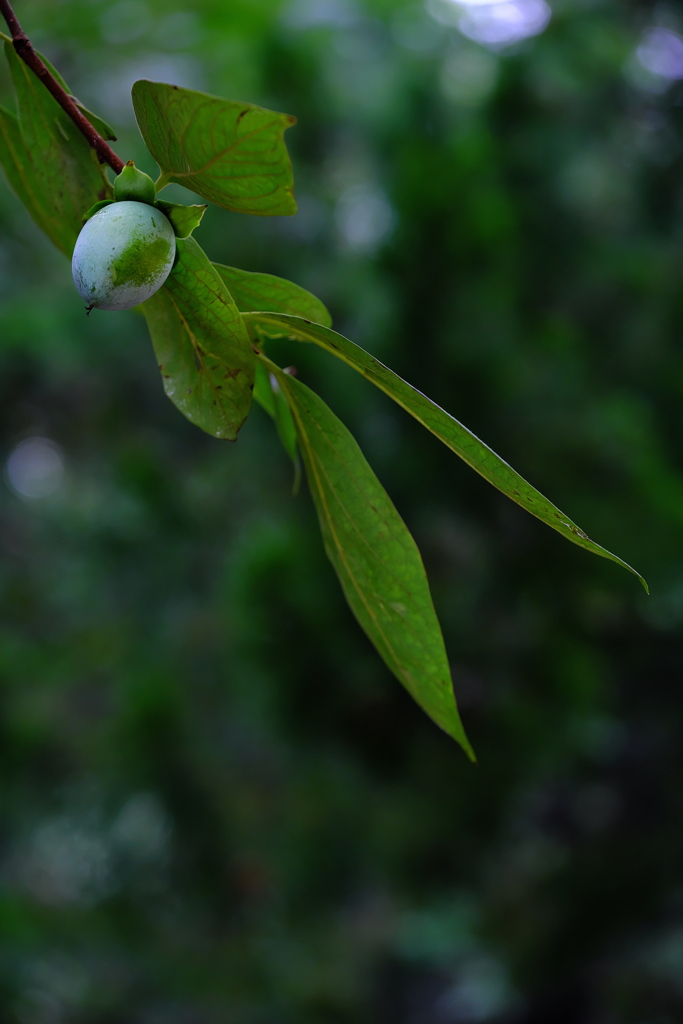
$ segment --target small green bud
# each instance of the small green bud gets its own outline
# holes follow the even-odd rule
[[[150,176],[136,168],[132,160],[127,162],[123,169],[114,181],[113,188],[115,201],[132,201],[141,202],[153,205],[156,198],[156,191],[154,183]]]

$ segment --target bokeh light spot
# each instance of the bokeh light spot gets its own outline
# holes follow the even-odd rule
[[[543,32],[551,20],[552,11],[544,0],[473,0],[427,0],[427,10],[437,21],[457,27],[462,34],[476,42],[495,49],[513,45]]]
[[[40,437],[33,437],[19,443],[10,454],[6,464],[6,479],[13,491],[21,498],[32,500],[49,497],[60,489],[64,480],[64,459],[60,448],[51,440]]]
[[[674,32],[664,28],[654,28],[645,33],[643,39],[636,52],[637,60],[645,70],[658,77],[670,80],[683,79],[683,38]]]
[[[372,253],[391,231],[394,221],[394,212],[384,193],[373,187],[364,184],[351,186],[344,191],[338,202],[336,212],[336,220],[343,237],[348,246],[357,252]]]

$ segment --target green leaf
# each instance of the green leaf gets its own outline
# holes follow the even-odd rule
[[[420,554],[413,538],[348,430],[315,393],[262,357],[267,368],[274,374],[291,408],[326,551],[338,575],[348,603],[362,627],[389,668],[431,718],[463,747],[470,758],[475,759],[457,710],[446,651]]]
[[[177,240],[178,259],[164,286],[140,307],[147,320],[166,393],[179,410],[193,423],[215,437],[234,441],[249,412],[255,373],[255,358],[248,334],[225,286],[200,246],[192,238]]]
[[[56,80],[70,97],[78,108],[93,126],[98,133],[107,141],[116,141],[117,137],[109,124],[97,115],[92,112],[74,96],[71,94],[68,86],[61,75],[46,57],[42,54],[36,51],[38,55]]]
[[[255,328],[259,334],[270,338],[285,337],[316,344],[336,356],[359,372],[393,399],[477,472],[512,500],[561,534],[568,540],[593,553],[615,562],[638,577],[648,593],[648,586],[643,577],[623,560],[594,542],[558,508],[533,487],[510,466],[462,424],[372,356],[340,334],[302,319],[281,314],[247,313],[243,317],[248,326]]]
[[[273,419],[281,442],[284,449],[293,462],[295,472],[293,490],[296,495],[300,487],[301,468],[297,440],[297,432],[289,405],[274,374],[268,372],[262,362],[258,361],[256,367],[256,373],[253,397]]]
[[[132,98],[138,125],[148,148],[161,170],[160,188],[171,180],[181,184],[217,205],[234,211],[259,215],[290,215],[296,212],[291,164],[284,141],[284,131],[296,122],[296,118],[248,104],[221,99],[207,94],[162,83],[140,80],[133,85]]]
[[[82,224],[83,214],[96,203],[111,196],[111,186],[95,154],[79,131],[39,80],[18,56],[10,43],[5,42],[4,47],[17,99],[18,121],[7,111],[2,110],[2,162],[12,189],[27,206],[32,217],[61,251],[70,257]]]
[[[67,254],[72,237],[70,229],[64,225],[60,217],[46,197],[34,172],[33,163],[29,158],[22,140],[18,120],[14,114],[0,106],[0,161],[11,189],[17,197],[26,207],[32,218],[58,248]]]
[[[332,318],[323,303],[315,296],[304,288],[289,281],[270,274],[250,272],[214,263],[215,267],[229,289],[238,308],[242,312],[263,310],[295,315],[325,326],[331,326]]]
[[[100,117],[91,111],[75,97],[71,96],[75,104],[100,135],[107,141],[117,141],[117,137],[110,125]]]
[[[261,361],[257,361],[256,367],[253,397],[274,421],[276,414],[274,396],[270,381],[272,375],[266,370],[264,365]]]
[[[200,223],[207,208],[207,205],[189,205],[168,203],[162,200],[157,200],[154,205],[164,213],[170,221],[178,238],[188,238]]]

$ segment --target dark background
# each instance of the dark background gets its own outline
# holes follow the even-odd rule
[[[427,719],[386,670],[348,612],[322,547],[308,493],[291,497],[291,469],[264,414],[256,408],[235,446],[214,440],[188,424],[164,397],[143,320],[133,313],[84,315],[68,267],[2,183],[0,190],[0,446],[5,469],[0,505],[0,1020],[18,1024],[671,1024],[683,1020],[683,755],[680,737],[683,600],[682,355],[683,14],[678,6],[608,0],[555,0],[546,30],[509,46],[483,45],[482,11],[433,0],[428,9],[403,0],[119,0],[36,0],[16,5],[26,29],[84,102],[117,124],[119,154],[156,173],[135,129],[128,93],[136,77],[164,80],[293,113],[300,123],[288,133],[301,212],[294,218],[251,218],[211,208],[196,236],[214,260],[287,276],[321,295],[338,327],[463,420],[596,539],[637,567],[651,583],[650,599],[628,573],[569,544],[498,494],[378,391],[323,353],[281,345],[278,350],[347,422],[421,545],[446,638],[459,706],[480,761],[476,767]],[[543,17],[538,0],[518,0],[514,11],[488,10],[495,34],[504,16]]]

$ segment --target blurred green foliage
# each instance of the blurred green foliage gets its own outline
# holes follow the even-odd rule
[[[265,415],[256,410],[234,446],[197,432],[164,398],[142,318],[130,313],[84,317],[65,262],[3,185],[0,191],[0,381],[5,479],[1,496],[0,749],[0,1012],[10,1024],[389,1024],[673,1024],[683,1016],[682,756],[683,544],[681,293],[683,91],[642,52],[643,33],[683,31],[676,8],[610,1],[556,2],[545,32],[500,52],[466,38],[438,7],[383,0],[198,0],[190,6],[152,0],[35,2],[17,11],[29,34],[84,101],[118,127],[117,152],[153,174],[132,118],[129,89],[136,77],[169,81],[294,114],[300,122],[289,134],[300,213],[294,218],[253,219],[213,208],[195,234],[217,262],[292,278],[322,297],[339,327],[459,417],[590,533],[644,572],[653,597],[613,564],[587,556],[511,505],[368,384],[307,346],[277,349],[350,426],[422,548],[451,657],[461,710],[480,763],[474,769],[397,686],[355,624],[324,557],[309,496],[291,497],[292,471]],[[168,200],[193,201],[173,185]]]

